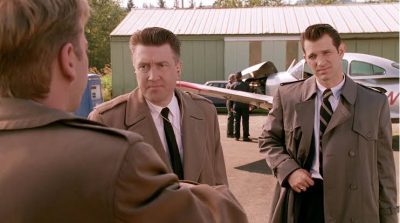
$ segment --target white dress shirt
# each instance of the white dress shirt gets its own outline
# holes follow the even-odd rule
[[[317,87],[317,97],[315,101],[314,127],[314,133],[315,151],[311,168],[310,172],[312,178],[322,179],[322,177],[319,171],[320,161],[319,163],[320,143],[320,138],[319,134],[320,124],[320,107],[322,103],[322,94],[327,88],[321,85],[318,81],[316,81]],[[333,95],[329,97],[329,101],[331,105],[333,112],[335,111],[340,101],[340,97],[342,88],[345,82],[345,78],[343,75],[343,80],[337,85],[335,87],[331,88]]]
[[[181,160],[183,166],[183,148],[182,144],[181,125],[181,114],[178,101],[175,94],[170,102],[167,106],[170,110],[168,118],[173,128],[176,140],[179,150]],[[154,122],[157,129],[158,134],[163,145],[165,151],[169,159],[170,157],[169,151],[164,130],[163,116],[162,118],[161,114],[161,110],[164,108],[151,103],[150,101],[146,100]]]

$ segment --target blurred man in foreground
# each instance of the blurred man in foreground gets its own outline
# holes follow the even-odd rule
[[[87,82],[88,61],[86,51],[88,46],[83,31],[89,15],[89,7],[86,0],[0,0],[0,171],[0,220],[7,222],[38,222],[42,223],[55,222],[216,222],[247,222],[241,207],[225,186],[213,188],[205,185],[180,184],[176,175],[169,173],[167,168],[153,149],[143,142],[143,138],[136,134],[103,127],[92,122],[77,118],[69,113],[75,110],[80,103],[80,99]]]

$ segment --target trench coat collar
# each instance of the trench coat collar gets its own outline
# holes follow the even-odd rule
[[[301,127],[303,134],[303,140],[301,140],[299,145],[299,149],[297,153],[297,159],[301,162],[301,166],[304,167],[307,161],[311,151],[310,149],[313,137],[314,124],[315,102],[315,97],[317,93],[317,89],[315,77],[313,76],[304,81],[300,88],[301,101],[295,105],[296,115],[296,123]]]
[[[151,118],[151,114],[146,101],[144,97],[139,88],[135,88],[130,94],[129,92],[125,117],[125,122],[126,126],[131,126],[141,120],[145,118]],[[196,119],[203,120],[205,116],[201,112],[196,109],[197,105],[190,99],[187,97],[191,97],[181,91],[176,89],[175,92],[176,97],[177,97],[181,112],[182,117],[191,117]],[[183,121],[186,119],[182,120]],[[193,127],[195,126],[190,126]]]
[[[193,181],[198,182],[202,171],[204,169],[203,165],[208,162],[204,161],[206,157],[207,150],[207,146],[214,146],[214,142],[207,142],[208,139],[205,136],[207,131],[206,126],[207,126],[206,122],[212,120],[206,120],[202,110],[199,109],[199,106],[196,101],[191,98],[190,94],[184,93],[182,91],[176,90],[175,93],[177,97],[180,104],[182,119],[182,131],[181,129],[182,136],[182,143],[184,150],[183,154],[184,160],[183,162],[184,166],[184,173],[185,179]]]
[[[139,88],[135,88],[132,92],[128,94],[128,96],[125,113],[125,125],[127,128],[127,130],[133,131],[143,136],[146,142],[152,145],[152,146],[167,166],[172,173],[172,168],[170,164],[169,160],[165,152],[165,148],[164,148],[153,120],[151,114],[150,110],[144,97]]]
[[[357,92],[357,84],[350,78],[346,76],[345,83],[342,89],[341,98],[340,102],[339,102],[338,106],[332,116],[331,120],[328,125],[325,131],[324,135],[327,135],[330,131],[350,118],[354,108],[354,104],[356,100]]]
[[[18,129],[33,128],[43,126],[60,120],[75,119],[82,119],[70,113],[59,110],[50,108],[46,106],[32,100],[13,98],[0,98],[0,130],[11,129]]]
[[[357,93],[356,88],[357,90],[357,84],[350,78],[346,76],[345,77],[345,82],[343,86],[341,95],[348,103],[353,104],[355,103]],[[305,101],[311,99],[317,92],[316,80],[315,76],[313,76],[304,81],[304,85],[302,87],[302,100]]]
[[[316,80],[315,76],[313,76],[305,80],[301,90],[302,94],[302,101],[307,101],[311,99],[316,95],[317,91]]]
[[[129,93],[126,107],[125,120],[125,125],[127,126],[131,126],[142,120],[147,118],[151,118],[151,114],[146,101],[144,97],[139,88],[135,88],[131,93]]]
[[[190,97],[190,95],[176,89],[175,94],[178,100],[181,114],[181,130],[182,136],[184,177],[187,180],[198,181],[201,172],[205,157],[206,147],[205,149],[206,143],[202,140],[205,139],[201,136],[205,134],[205,117],[201,110],[197,110],[198,106]],[[151,135],[145,136],[144,137],[152,140],[151,144],[155,147],[162,159],[167,163],[170,170],[172,170],[171,166],[160,139],[154,123],[152,119],[151,114],[146,101],[140,90],[137,88],[132,91],[128,97],[127,108],[126,107],[125,122],[126,126],[132,126],[145,121],[149,129],[151,127]]]

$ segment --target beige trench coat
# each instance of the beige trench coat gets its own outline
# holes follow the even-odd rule
[[[151,146],[143,142],[143,138],[137,134],[115,129],[110,129],[60,111],[50,109],[32,101],[0,98],[0,218],[2,222],[13,223],[35,222],[46,223],[76,223],[147,222],[151,223],[160,222],[217,222],[236,223],[248,222],[240,205],[225,186],[212,187],[201,185],[188,188],[179,188],[178,179],[174,174],[167,173],[168,169]]]
[[[174,92],[179,101],[182,115],[182,124],[181,128],[182,135],[184,179],[204,184],[215,185],[228,184],[223,153],[220,141],[219,125],[215,108],[210,101],[202,97],[177,90]],[[149,109],[145,100],[139,89],[135,89],[130,93],[118,97],[95,108],[93,112],[89,115],[89,119],[97,121],[111,127],[127,130],[141,134],[146,142],[153,146],[162,159],[168,166],[171,172],[170,162],[160,139]]]
[[[396,191],[395,170],[393,154],[391,145],[392,139],[388,102],[385,95],[357,84],[350,79],[346,78],[339,105],[335,111],[322,139],[323,150],[324,202],[324,213],[326,223],[360,222],[359,223],[397,222]],[[288,175],[298,168],[304,167],[309,158],[310,148],[315,148],[312,144],[315,100],[317,91],[315,76],[304,81],[288,84],[280,87],[274,99],[273,108],[268,116],[261,135],[259,145],[262,153],[266,154],[266,161],[271,168],[278,181],[271,219],[273,223],[293,222],[294,194],[287,182]]]

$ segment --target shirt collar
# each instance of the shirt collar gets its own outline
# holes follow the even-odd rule
[[[175,95],[176,94],[174,94],[170,102],[166,107],[168,107],[173,118],[174,117],[179,117],[179,106],[178,101]],[[164,107],[159,106],[152,103],[149,100],[145,99],[149,107],[149,109],[153,116],[154,115],[160,115],[161,111]]]
[[[341,94],[341,92],[345,82],[345,77],[343,74],[343,78],[342,80],[339,84],[332,88],[331,89],[332,92],[334,97],[337,99],[339,99]],[[321,96],[323,91],[324,92],[327,88],[323,86],[323,85],[319,83],[318,79],[316,79],[316,82],[319,96],[320,94]]]

